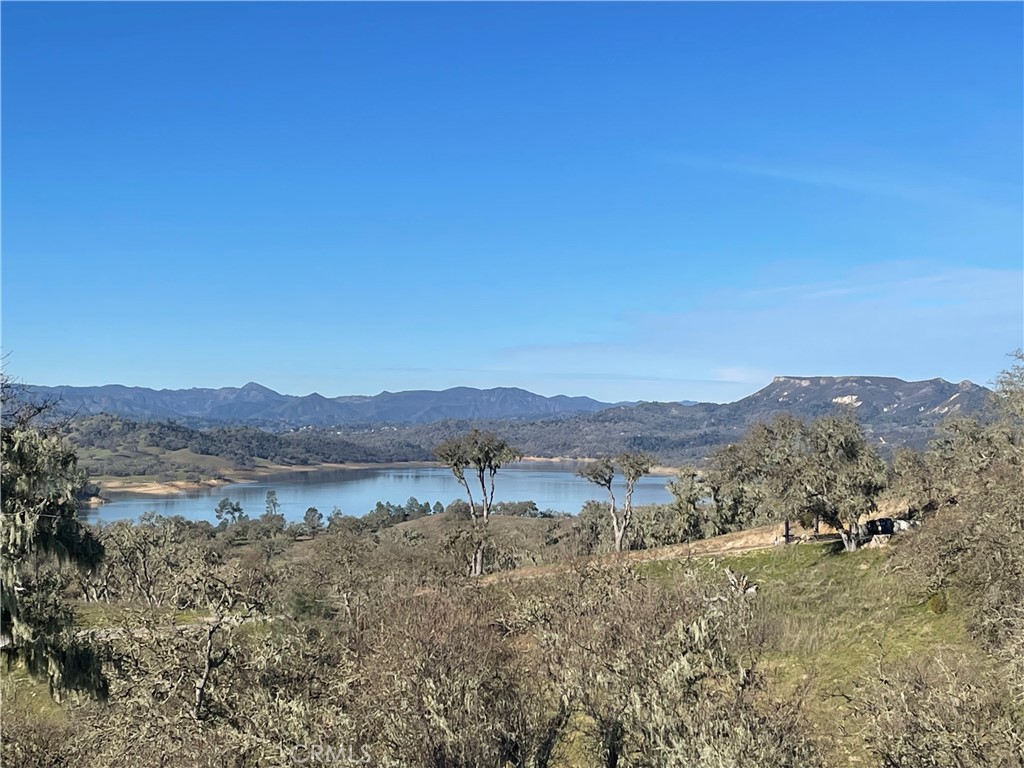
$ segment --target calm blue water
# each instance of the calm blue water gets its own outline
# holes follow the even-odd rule
[[[336,505],[346,514],[360,516],[372,510],[378,501],[404,504],[413,495],[420,501],[448,503],[457,498],[465,498],[463,490],[447,468],[435,467],[321,470],[306,473],[291,473],[251,483],[238,484],[169,496],[111,494],[112,501],[89,513],[87,519],[107,521],[136,518],[149,510],[165,516],[180,515],[189,519],[215,521],[214,510],[219,500],[227,496],[239,502],[250,517],[257,517],[264,512],[267,490],[275,490],[283,513],[289,521],[301,520],[307,508],[316,506],[326,517]],[[576,514],[588,499],[607,500],[603,490],[575,475],[576,464],[526,464],[503,468],[496,476],[495,501],[514,501],[533,500],[541,510],[548,509]],[[666,488],[667,476],[641,478],[634,493],[634,505],[670,502],[671,495]],[[616,489],[616,498],[621,501],[623,489]],[[474,499],[480,492],[474,487]]]

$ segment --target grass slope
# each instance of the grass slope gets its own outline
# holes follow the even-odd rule
[[[965,632],[965,608],[953,595],[944,613],[936,614],[900,584],[902,579],[888,567],[891,549],[863,549],[855,553],[844,553],[832,543],[776,547],[717,557],[698,557],[687,560],[659,560],[639,565],[655,579],[673,579],[688,567],[729,568],[758,585],[758,596],[768,608],[770,638],[761,666],[780,696],[798,691],[810,699],[808,710],[835,765],[856,765],[868,763],[859,732],[862,726],[846,705],[846,699],[882,670],[946,653],[963,656],[980,668],[987,661]]]

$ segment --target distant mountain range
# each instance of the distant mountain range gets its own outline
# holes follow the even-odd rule
[[[61,410],[81,416],[107,413],[139,421],[173,421],[196,428],[238,423],[283,432],[311,429],[347,441],[372,455],[426,459],[441,440],[475,426],[495,430],[530,456],[593,457],[628,450],[646,450],[665,462],[698,461],[716,447],[736,440],[753,424],[785,411],[806,421],[845,407],[855,413],[871,440],[885,451],[899,445],[924,446],[947,416],[981,412],[992,392],[967,380],[957,384],[940,379],[912,382],[886,377],[779,377],[758,392],[732,403],[654,403],[608,404],[584,397],[545,397],[516,388],[476,389],[463,387],[439,391],[384,392],[373,397],[288,396],[251,382],[242,388],[158,390],[111,385],[98,387],[28,387],[30,395],[60,400]]]
[[[446,420],[430,424],[344,433],[345,438],[379,451],[395,444],[431,446],[474,425],[496,431],[530,456],[593,457],[627,451],[649,451],[666,463],[701,461],[716,447],[737,441],[750,426],[784,411],[807,421],[845,408],[853,411],[871,441],[885,453],[898,446],[924,447],[944,419],[955,414],[973,414],[984,410],[992,392],[967,380],[956,385],[941,379],[913,382],[884,377],[777,377],[770,385],[747,397],[729,404],[700,403],[686,406],[676,403],[643,403],[615,406],[594,412],[534,420]]]
[[[438,391],[383,392],[374,396],[347,396],[327,398],[316,393],[304,396],[283,395],[256,383],[249,383],[240,388],[162,390],[114,385],[87,387],[25,387],[32,396],[59,401],[60,411],[79,415],[112,414],[140,420],[179,420],[185,423],[238,423],[274,428],[368,424],[423,424],[445,419],[468,419],[537,418],[598,411],[612,406],[587,397],[542,396],[517,388],[478,389],[461,387]]]

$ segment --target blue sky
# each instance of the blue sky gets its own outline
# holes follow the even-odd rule
[[[780,375],[881,375],[989,382],[1024,341],[1024,6],[1017,4],[705,4],[7,3],[2,4],[2,342],[9,374],[36,385],[122,383],[152,387],[239,386],[252,379],[285,393],[334,395],[455,386],[520,386],[544,394],[585,394],[602,399],[735,400]]]

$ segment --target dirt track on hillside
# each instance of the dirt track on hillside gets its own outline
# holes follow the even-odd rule
[[[611,564],[624,561],[631,563],[653,562],[668,560],[684,560],[690,557],[740,554],[746,552],[782,546],[783,527],[781,523],[739,531],[689,543],[617,554],[613,553],[604,555],[599,558],[602,563]],[[526,567],[484,576],[481,583],[498,583],[519,581],[553,575],[567,570],[571,567],[562,563],[542,566]],[[813,532],[797,524],[791,524],[791,539],[796,541],[813,539]],[[821,526],[823,533],[817,537],[817,541],[838,540],[838,536],[827,526]]]

